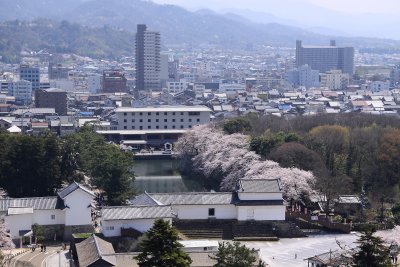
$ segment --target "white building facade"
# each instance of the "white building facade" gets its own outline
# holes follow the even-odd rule
[[[349,78],[350,80],[349,74],[345,73],[344,72],[343,74],[341,70],[332,70],[325,73],[321,74],[321,87],[327,88],[331,90],[342,90],[346,89],[349,84]]]
[[[140,232],[144,232],[151,228],[154,222],[158,218],[165,218],[169,220],[173,217],[179,220],[223,220],[252,221],[281,221],[285,220],[285,213],[286,207],[283,201],[282,190],[278,179],[241,179],[235,192],[212,193],[206,192],[170,193],[145,193],[136,197],[135,199],[130,200],[130,206],[119,208],[107,207],[102,210],[102,223],[103,227],[102,232],[105,236],[119,236],[121,232],[121,228],[132,228]]]
[[[210,123],[210,109],[204,106],[165,106],[163,107],[128,108],[119,108],[115,110],[117,123],[117,130],[134,130],[181,129],[188,129],[198,125]]]

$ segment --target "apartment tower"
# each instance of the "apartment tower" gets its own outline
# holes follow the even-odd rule
[[[335,41],[332,39],[329,46],[306,46],[302,45],[302,41],[297,40],[296,43],[296,66],[299,67],[305,65],[310,66],[312,70],[317,70],[322,73],[333,70],[339,70],[352,76],[354,73],[354,47],[337,47]]]
[[[142,24],[137,25],[136,42],[136,87],[135,94],[138,94],[138,91],[145,90],[155,90],[160,89],[160,73],[161,69],[160,42],[160,33],[152,31],[148,31],[146,25]]]

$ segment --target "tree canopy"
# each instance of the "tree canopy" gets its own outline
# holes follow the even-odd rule
[[[216,261],[216,264],[212,265],[215,267],[249,267],[254,266],[257,262],[257,258],[255,254],[257,252],[253,249],[249,249],[244,245],[242,245],[238,242],[231,243],[227,242],[220,243],[217,251],[214,256],[209,257]],[[266,266],[260,259],[257,266],[261,267]]]
[[[178,242],[178,232],[169,222],[161,219],[155,220],[154,226],[145,233],[145,238],[140,244],[141,253],[136,258],[140,267],[154,267],[158,266],[169,267],[189,267],[192,261],[188,255],[180,248],[184,247]]]

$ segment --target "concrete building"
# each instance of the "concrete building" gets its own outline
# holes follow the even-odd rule
[[[391,87],[396,88],[398,88],[400,85],[400,65],[396,65],[391,69],[390,76],[390,83]]]
[[[15,97],[15,100],[16,104],[23,105],[29,105],[32,101],[32,83],[28,81],[24,80],[20,80],[18,81],[9,82],[8,85],[8,94]]]
[[[160,42],[160,33],[152,31],[148,31],[146,25],[142,24],[137,25],[136,42],[136,90],[152,90],[160,88],[160,73],[161,69]]]
[[[162,107],[127,108],[119,108],[115,110],[117,123],[117,130],[155,130],[162,129],[166,130],[171,129],[186,129],[191,128],[196,125],[206,124],[210,122],[210,109],[204,106],[164,106]]]
[[[331,41],[330,46],[303,46],[301,41],[296,41],[296,66],[299,67],[306,64],[310,66],[312,70],[317,70],[322,73],[332,70],[339,70],[350,75],[354,74],[354,47],[337,47],[335,41]]]
[[[101,92],[102,90],[102,83],[103,79],[102,75],[94,73],[92,74],[88,74],[87,77],[87,87],[88,91],[92,94],[96,94]]]
[[[390,81],[373,81],[367,84],[367,89],[373,91],[371,92],[376,92],[385,91],[390,89]]]
[[[188,83],[184,81],[180,82],[167,82],[167,91],[170,93],[177,93],[185,91],[188,87],[189,83]]]
[[[127,84],[127,80],[123,72],[117,71],[104,71],[103,74],[102,84],[104,93],[120,93],[127,92],[128,90]]]
[[[59,80],[59,79],[63,80],[68,79],[70,68],[67,67],[62,65],[63,64],[55,64],[51,62],[50,61],[48,68],[48,78],[51,80]]]
[[[319,79],[319,72],[320,71],[311,69],[311,67],[307,65],[304,65],[297,68],[290,70],[286,73],[286,81],[287,81],[292,84],[296,87],[300,87],[298,86],[309,88],[315,87],[319,87],[320,84]]]
[[[66,91],[60,89],[54,88],[49,88],[51,89],[40,90],[36,90],[35,93],[35,107],[38,108],[54,108],[56,113],[59,115],[67,115],[67,95]]]
[[[325,73],[321,74],[321,87],[323,87],[327,88],[331,90],[342,90],[346,89],[349,83],[349,74],[345,73],[344,72],[343,74],[341,70],[332,70]]]
[[[28,65],[24,64],[21,64],[19,70],[19,72],[20,80],[24,80],[28,81],[32,83],[32,90],[40,89],[40,71],[38,67],[32,67]]]

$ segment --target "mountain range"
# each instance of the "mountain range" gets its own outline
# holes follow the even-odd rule
[[[330,39],[335,38],[339,45],[350,45],[360,48],[367,48],[374,47],[382,49],[399,49],[400,41],[384,39],[356,37],[336,37],[337,31],[330,34],[315,33],[309,30],[305,30],[300,27],[290,26],[279,23],[269,23],[267,19],[251,20],[240,15],[238,11],[227,12],[222,14],[206,9],[192,12],[178,6],[157,4],[150,1],[136,0],[70,0],[66,1],[54,0],[2,0],[2,9],[8,12],[0,12],[0,21],[8,21],[13,20],[30,21],[40,18],[52,19],[59,22],[64,20],[86,26],[81,29],[88,35],[96,36],[92,42],[100,42],[108,52],[99,54],[110,54],[112,49],[122,47],[129,44],[134,48],[134,35],[137,24],[143,23],[147,24],[149,28],[161,32],[163,45],[181,45],[196,46],[204,44],[232,48],[243,48],[250,44],[261,44],[279,46],[294,47],[296,39],[301,39],[304,43],[317,44],[328,44]],[[3,43],[7,43],[7,38],[14,39],[17,34],[5,35],[0,32]],[[65,42],[76,42],[67,47],[75,47],[80,43],[90,43],[86,37],[86,41],[65,40]],[[110,36],[101,31],[105,24]],[[116,41],[120,43],[123,38],[123,45],[113,45]],[[290,21],[283,20],[278,22],[290,24]],[[114,35],[119,37],[116,39],[110,37]],[[29,42],[25,42],[25,46],[30,46]],[[262,19],[263,13],[257,14]],[[64,31],[73,29],[66,27]],[[330,29],[323,29],[326,33]],[[59,32],[64,29],[59,27]],[[124,33],[127,37],[121,37]]]

